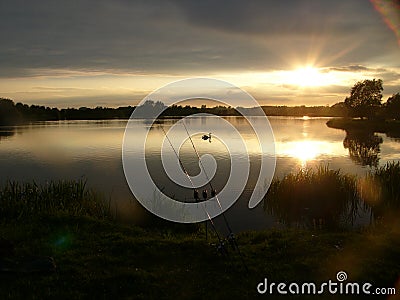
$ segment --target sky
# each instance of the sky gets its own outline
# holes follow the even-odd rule
[[[127,0],[37,0],[0,0],[0,97],[9,98],[17,102],[58,107],[105,106],[113,107],[136,104],[152,91],[176,80],[194,77],[206,77],[225,80],[246,90],[262,105],[331,105],[344,99],[355,82],[366,79],[381,78],[384,82],[384,101],[391,95],[400,91],[400,0],[302,0],[286,1],[256,0],[252,1],[170,0],[139,1]]]

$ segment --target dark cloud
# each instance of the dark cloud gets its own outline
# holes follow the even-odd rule
[[[384,83],[384,85],[395,85],[399,86],[400,78],[400,73],[397,73],[399,72],[383,69],[378,69],[376,73],[376,77],[383,79]]]
[[[343,0],[333,1],[308,0],[286,1],[257,0],[249,1],[234,0],[230,1],[193,1],[177,0],[178,5],[182,11],[186,21],[193,26],[209,29],[211,31],[219,31],[236,36],[243,36],[255,38],[262,42],[269,51],[281,58],[281,67],[287,67],[282,64],[287,59],[304,61],[309,60],[324,65],[328,65],[332,63],[361,63],[376,60],[381,56],[388,55],[398,58],[398,49],[395,36],[384,24],[381,16],[373,8],[369,2],[360,0],[352,1]]]
[[[397,41],[368,1],[321,1],[311,0],[289,1],[183,1],[178,0],[164,1],[108,1],[104,0],[88,1],[67,1],[53,0],[31,1],[0,1],[0,37],[2,41],[0,48],[0,76],[5,77],[31,76],[40,75],[43,69],[100,70],[118,72],[134,72],[180,74],[206,74],[224,71],[244,71],[289,68],[292,60],[304,61],[310,58],[324,64],[360,64],[383,57],[393,60],[398,54]]]
[[[202,72],[218,69],[239,69],[243,67],[242,60],[249,69],[259,65],[259,59],[269,52],[262,47],[257,46],[251,41],[246,42],[232,38],[222,39],[220,34],[211,34],[187,26],[175,5],[164,1],[143,2],[133,1],[42,1],[38,3],[18,0],[0,4],[0,39],[7,42],[0,47],[0,76],[32,76],[39,75],[42,69],[109,70],[118,72],[183,73],[195,70]]]
[[[23,69],[50,68],[60,69],[64,68],[123,69],[142,70],[149,69],[151,58],[155,58],[162,48],[166,49],[166,38],[164,33],[163,20],[156,11],[160,8],[156,5],[128,2],[108,1],[41,1],[37,2],[16,0],[1,4],[0,11],[0,23],[2,30],[0,34],[2,41],[8,41],[0,48],[0,65],[5,69]],[[163,8],[168,13],[168,6]],[[164,43],[164,47],[159,46]]]
[[[257,34],[264,36],[287,34],[304,36],[308,36],[313,33],[326,33],[326,30],[342,34],[348,31],[354,31],[369,24],[368,18],[376,19],[377,17],[370,8],[373,7],[364,1],[347,1],[341,0],[333,2],[314,0],[287,1],[266,0],[240,1],[242,0],[223,1],[215,1],[211,0],[199,1],[195,1],[177,0],[176,2],[183,12],[188,22],[197,26],[205,27],[234,33]],[[360,22],[353,17],[356,10],[358,14],[362,14],[365,22]]]
[[[332,67],[327,70],[331,71],[348,72],[355,72],[366,71],[370,71],[371,69],[367,67],[360,65],[349,65],[351,66],[346,66]]]
[[[351,65],[347,66],[332,67],[324,69],[323,72],[337,71],[340,72],[353,72],[362,74],[368,76],[372,78],[379,78],[383,80],[385,85],[389,86],[393,85],[398,86],[400,79],[400,72],[393,70],[395,69],[377,68],[368,67],[361,65]]]

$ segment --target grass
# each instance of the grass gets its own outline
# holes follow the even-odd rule
[[[248,232],[238,235],[238,242],[249,270],[247,274],[236,256],[229,259],[219,256],[213,247],[208,244],[200,232],[164,234],[133,226],[129,227],[109,221],[99,220],[88,217],[65,217],[44,217],[28,223],[8,224],[1,227],[0,234],[15,242],[17,255],[48,255],[54,257],[58,267],[58,274],[19,274],[11,275],[1,274],[0,291],[0,299],[147,299],[165,298],[172,299],[190,298],[199,299],[210,298],[214,299],[253,298],[257,296],[256,285],[266,277],[273,282],[322,282],[330,279],[334,280],[337,272],[342,269],[347,272],[351,281],[370,282],[376,286],[393,287],[400,273],[398,259],[400,252],[400,235],[398,230],[370,230],[362,232],[336,232],[297,230],[267,230],[260,232]]]
[[[183,225],[179,227],[159,225],[151,227],[130,226],[116,223],[106,211],[107,207],[94,192],[87,189],[84,181],[72,182],[62,181],[42,185],[7,182],[0,191],[1,215],[0,237],[13,242],[15,250],[11,257],[52,256],[56,261],[58,272],[45,274],[0,273],[0,299],[175,299],[188,298],[199,299],[210,298],[225,299],[240,298],[251,299],[257,296],[256,285],[267,277],[269,282],[323,282],[334,279],[338,271],[346,271],[351,282],[370,282],[376,287],[400,287],[398,281],[400,277],[400,220],[391,217],[390,222],[378,222],[373,225],[362,229],[349,231],[339,227],[319,227],[277,229],[243,232],[237,235],[238,243],[249,272],[246,272],[237,253],[229,248],[230,257],[220,256],[212,244],[217,242],[216,236],[211,236],[211,240],[205,242],[203,226]],[[364,199],[368,193],[365,188],[360,188],[361,182],[373,181],[375,187],[380,189],[379,198],[392,200],[383,200],[393,213],[398,205],[400,164],[390,163],[361,180],[326,167],[289,174],[281,180],[273,183],[267,199],[275,201],[270,209],[283,214],[283,207],[294,205],[289,199],[305,200],[311,196],[321,200],[316,204],[308,203],[309,211],[321,213],[328,208],[335,212],[348,212],[347,199]],[[324,295],[323,299],[338,299],[337,295]],[[290,297],[297,299],[315,299],[315,296]],[[291,218],[302,211],[297,208],[290,214]],[[339,204],[333,204],[335,198]]]

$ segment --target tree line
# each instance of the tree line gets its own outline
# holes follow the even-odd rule
[[[128,119],[135,108],[131,106],[113,108],[102,107],[90,108],[85,107],[75,108],[59,109],[36,105],[30,105],[19,103],[15,104],[14,101],[10,99],[0,98],[0,125],[12,125],[35,121],[47,121],[70,120],[88,120],[111,119]]]
[[[144,116],[163,110],[162,117],[179,116],[185,116],[200,113],[205,113],[223,116],[240,116],[240,113],[233,107],[220,106],[208,107],[205,104],[200,107],[187,105],[183,106],[179,105],[173,105],[166,108],[162,102],[149,100],[139,107],[131,106],[127,106],[115,108],[102,107],[90,108],[86,107],[61,109],[42,106],[17,103],[10,99],[0,98],[0,125],[12,125],[35,121],[81,120],[120,119],[128,119],[136,108],[145,114]],[[300,106],[291,107],[285,106],[263,106],[262,108],[267,115],[274,116],[344,116],[345,111],[341,107],[335,106],[312,106],[314,107]],[[246,108],[247,115],[252,115],[253,110],[255,114],[259,111],[251,108]]]
[[[382,103],[383,80],[379,79],[365,80],[357,82],[350,90],[350,95],[342,101],[330,106],[261,106],[267,116],[308,116],[312,117],[316,116],[329,117],[355,117],[371,119],[393,119],[400,120],[400,94],[396,93],[389,97],[386,102]],[[117,119],[128,119],[137,107],[133,106],[126,106],[115,108],[103,107],[99,106],[94,108],[85,107],[60,109],[43,106],[17,103],[10,99],[0,98],[0,125],[11,125],[34,121],[80,120]],[[209,107],[205,105],[198,107],[187,105],[186,106],[176,105],[165,107],[163,103],[158,101],[149,100],[137,108],[144,112],[148,112],[152,110],[160,111],[164,110],[161,116],[185,116],[197,113],[206,113],[223,116],[238,116],[240,115],[236,109],[232,107],[219,106]],[[252,113],[252,108],[245,109],[250,116]]]

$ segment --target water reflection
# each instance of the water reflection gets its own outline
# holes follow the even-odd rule
[[[14,127],[10,127],[0,126],[0,140],[6,138],[13,136],[15,134],[15,130]]]
[[[394,139],[395,141],[400,142],[400,131],[390,131],[386,133],[387,136]]]
[[[343,143],[344,148],[349,150],[349,156],[354,162],[363,166],[377,167],[379,162],[380,145],[383,141],[383,138],[372,132],[356,131],[347,131],[346,136]]]
[[[321,161],[338,157],[344,157],[348,155],[340,141],[343,137],[343,133],[339,131],[333,130],[325,126],[326,118],[314,118],[304,117],[302,118],[271,118],[271,123],[274,130],[276,139],[275,143],[276,147],[276,153],[278,157],[291,158],[297,160],[297,165],[302,168],[313,162]]]
[[[329,142],[331,141],[313,140],[309,140],[305,140],[293,141],[281,143],[277,143],[277,151],[278,155],[283,156],[295,158],[299,161],[302,168],[306,166],[308,162],[325,157],[329,157],[338,156],[343,153],[343,147],[337,143]]]
[[[121,147],[126,121],[116,120],[105,121],[71,121],[49,122],[0,130],[0,183],[10,178],[21,182],[34,180],[39,183],[55,179],[77,179],[84,175],[88,180],[88,185],[103,193],[107,199],[112,199],[115,204],[114,208],[120,216],[138,223],[140,218],[145,219],[149,216],[133,198],[126,183],[122,169],[121,156]],[[331,169],[340,169],[344,172],[363,176],[373,164],[355,162],[351,157],[367,157],[375,153],[380,159],[374,162],[381,165],[390,160],[399,160],[400,144],[393,139],[380,135],[383,142],[372,136],[373,143],[364,141],[355,134],[347,134],[341,130],[331,129],[326,126],[327,118],[303,118],[269,117],[275,136],[275,152],[277,157],[276,178],[281,178],[291,172],[295,172],[302,168],[327,163]],[[238,129],[243,137],[249,152],[251,166],[249,183],[239,200],[227,213],[233,230],[256,229],[274,225],[277,217],[265,214],[262,205],[250,211],[247,205],[256,179],[260,157],[269,153],[261,153],[255,136],[246,120],[238,116],[225,118]],[[164,174],[158,172],[160,164],[160,147],[164,135],[160,127],[155,125],[147,142],[146,151],[149,155],[149,166],[151,173],[165,191],[185,202],[185,197],[193,197],[193,192],[180,193],[170,181],[163,181]],[[216,139],[211,143],[201,140],[201,136],[195,136],[195,143],[201,155],[209,153],[213,155],[218,163],[217,174],[213,183],[219,191],[223,188],[230,171],[229,154],[226,148]],[[296,202],[288,208],[292,210],[290,218],[294,218],[294,212],[299,212],[312,224],[322,218],[324,208],[332,205],[325,201],[315,206],[308,204],[301,209]],[[179,152],[183,162],[191,174],[196,175],[200,170],[191,143],[187,142],[182,145]],[[208,126],[212,124],[214,118],[199,118],[189,120],[190,130],[210,132]],[[175,123],[177,119],[162,119],[161,122],[166,130]],[[349,155],[351,149],[361,149],[369,146],[372,150],[361,150],[362,155]],[[143,126],[152,125],[144,120],[136,120]],[[366,162],[375,160],[363,158]],[[344,139],[348,147],[344,147]]]

